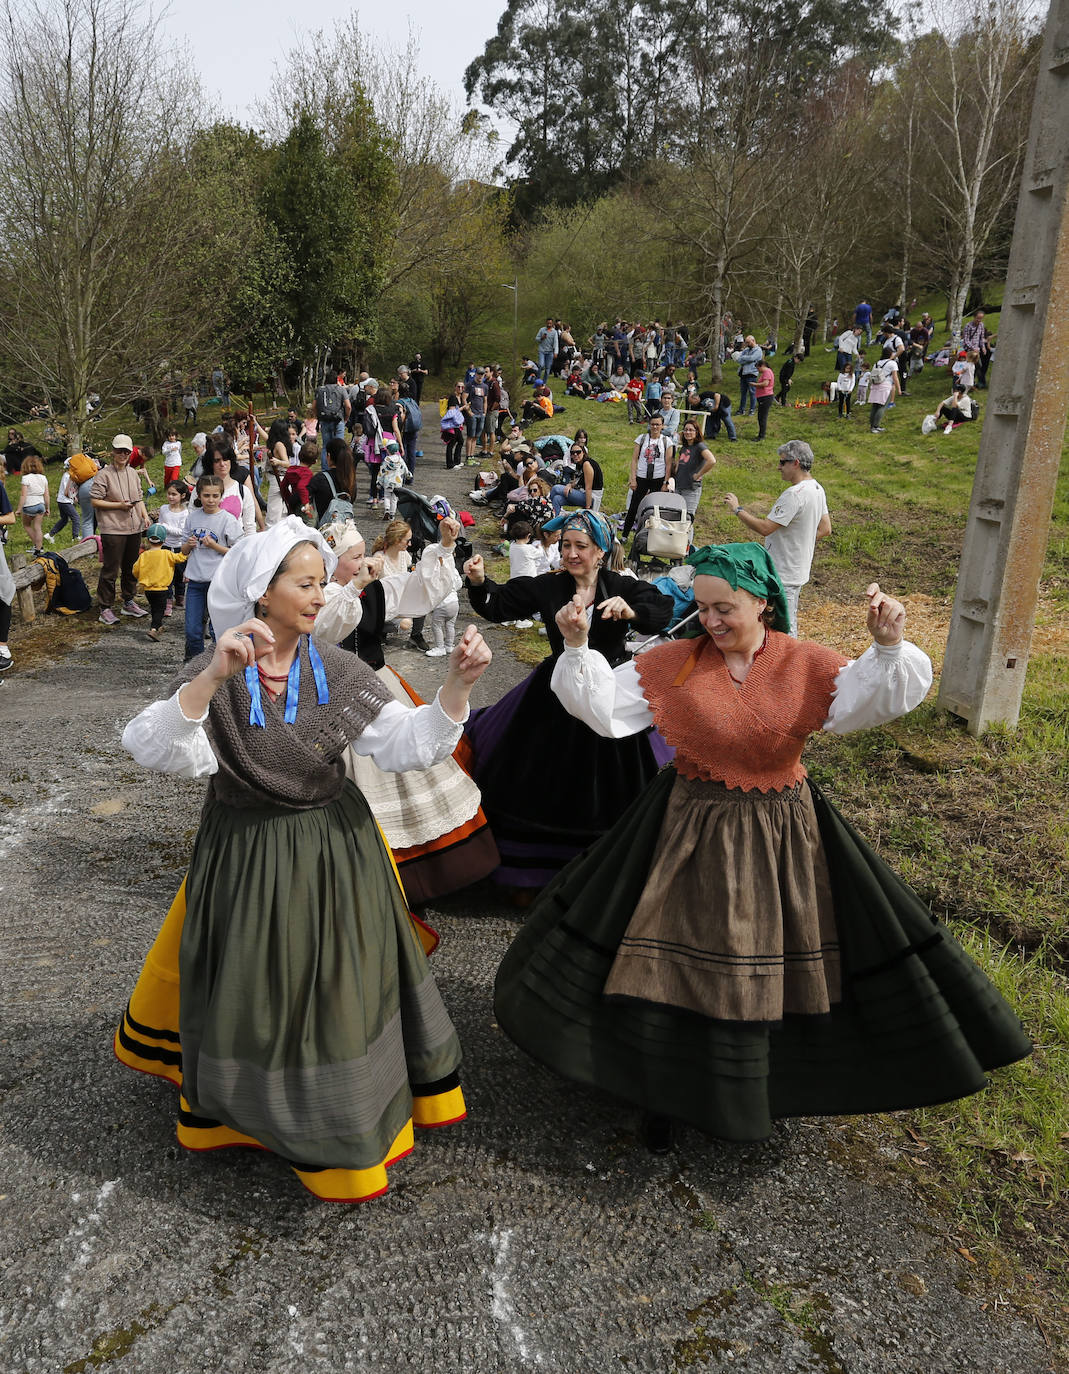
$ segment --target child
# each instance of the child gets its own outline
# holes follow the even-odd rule
[[[391,519],[395,516],[397,508],[397,493],[411,474],[400,452],[400,448],[396,440],[391,438],[385,442],[382,462],[379,472],[379,482],[383,495],[384,519]]]
[[[318,435],[318,421],[316,417],[314,404],[309,404],[306,409],[300,436],[302,444],[310,440],[316,440]]]
[[[627,418],[629,424],[642,423],[645,419],[645,410],[643,404],[644,383],[643,374],[637,373],[626,385],[624,389],[627,403]]]
[[[164,463],[164,477],[165,487],[180,477],[182,457],[182,449],[176,430],[172,428],[168,431],[166,440],[162,446],[162,452]]]
[[[20,497],[16,513],[21,515],[23,525],[35,555],[40,554],[43,540],[42,530],[44,518],[50,514],[50,502],[48,481],[44,473],[43,461],[39,455],[31,454],[23,459],[21,470]]]
[[[838,418],[850,418],[852,394],[855,386],[853,363],[846,363],[836,379],[838,411]]]
[[[560,565],[559,530],[548,531],[542,526],[537,532],[534,546],[536,557],[534,575],[555,571]]]
[[[210,474],[198,479],[195,503],[187,517],[181,553],[188,557],[185,605],[185,662],[204,652],[204,628],[207,617],[207,592],[227,550],[242,537],[241,525],[233,515],[220,509],[223,492],[222,480]],[[209,634],[214,639],[214,633],[209,622]]]
[[[169,483],[165,491],[166,503],[157,514],[156,521],[167,530],[163,548],[174,553],[179,553],[183,542],[188,512],[189,488],[184,481],[178,479]],[[183,560],[175,565],[171,593],[166,605],[164,615],[169,617],[174,607],[184,608],[184,581]]]
[[[318,444],[313,441],[305,441],[301,446],[297,460],[286,469],[279,480],[280,493],[289,513],[301,516],[308,514],[310,510],[310,501],[309,488],[319,456]]]
[[[529,521],[520,519],[513,521],[510,531],[509,560],[510,568],[509,579],[535,575],[539,556],[540,546],[532,543],[533,528]]]
[[[429,613],[429,624],[434,646],[427,651],[427,657],[438,657],[450,655],[454,647],[456,621],[459,614],[459,602],[457,594],[453,592]]]
[[[177,566],[186,561],[185,553],[168,550],[163,547],[168,531],[162,523],[155,523],[149,526],[145,536],[146,547],[133,565],[133,573],[143,588],[151,611],[151,621],[148,637],[155,642],[159,641],[163,619],[171,604],[169,594]]]
[[[78,495],[78,484],[70,473],[70,459],[65,459],[63,465],[64,469],[57,491],[57,504],[60,516],[43,538],[53,544],[55,535],[69,522],[72,527],[72,541],[77,544],[81,537],[81,527],[80,514],[77,503]]]

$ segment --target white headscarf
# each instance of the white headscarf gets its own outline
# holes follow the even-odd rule
[[[259,599],[267,589],[279,566],[290,551],[300,543],[312,543],[322,556],[328,580],[336,567],[337,558],[318,530],[305,524],[298,516],[289,515],[266,531],[246,536],[226,553],[209,586],[208,607],[212,625],[217,636],[251,618]]]

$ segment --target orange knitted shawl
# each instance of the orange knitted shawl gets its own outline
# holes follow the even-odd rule
[[[807,736],[820,729],[830,710],[836,674],[849,661],[833,650],[770,630],[765,648],[756,657],[742,686],[733,683],[721,653],[709,637],[669,644],[640,655],[635,663],[658,730],[676,750],[675,768],[685,778],[722,781],[727,787],[768,792],[794,786],[807,776],[800,759]]]

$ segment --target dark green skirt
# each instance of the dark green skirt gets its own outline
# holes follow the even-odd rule
[[[380,1164],[413,1114],[413,1092],[454,1086],[461,1050],[405,904],[387,851],[363,796],[348,782],[337,802],[305,811],[236,809],[207,801],[188,874],[186,916],[180,946],[180,1032],[184,1094],[195,1117],[223,1123],[297,1164],[358,1169]]]
[[[778,1117],[879,1112],[935,1104],[973,1093],[987,1085],[986,1072],[1025,1057],[1032,1047],[1011,1008],[936,918],[810,783],[830,875],[842,957],[842,999],[827,1016],[794,1016],[777,1023],[728,1023],[645,1001],[606,999],[602,990],[655,855],[675,769],[665,768],[610,831],[545,889],[501,964],[494,990],[498,1024],[529,1054],[567,1078],[597,1087],[648,1110],[687,1121],[723,1139],[763,1140]],[[717,920],[718,874],[708,873],[708,920]]]

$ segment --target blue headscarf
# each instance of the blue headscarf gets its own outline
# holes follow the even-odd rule
[[[603,553],[608,554],[612,548],[614,537],[613,529],[606,518],[596,511],[585,509],[573,509],[544,523],[542,529],[550,532],[559,531],[562,535],[570,530],[579,531],[591,539]]]

